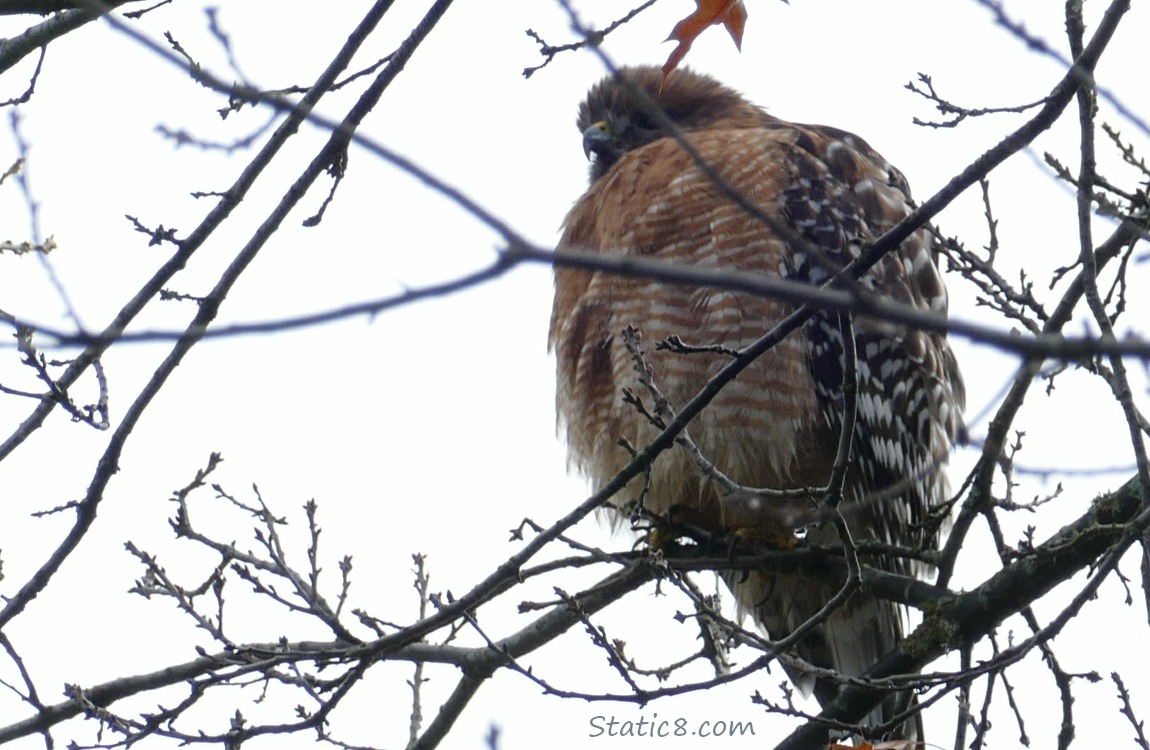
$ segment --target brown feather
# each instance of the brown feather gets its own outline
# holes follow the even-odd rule
[[[649,256],[690,265],[758,273],[820,284],[911,210],[906,179],[859,137],[833,128],[792,124],[773,117],[708,77],[676,70],[662,86],[658,69],[637,68],[605,80],[594,87],[579,110],[579,130],[606,121],[617,140],[603,151],[612,163],[592,165],[592,184],[567,215],[560,247],[620,255]],[[630,456],[616,444],[620,436],[641,447],[658,433],[643,416],[621,401],[624,389],[643,392],[619,333],[629,325],[640,329],[656,383],[675,408],[689,400],[727,361],[722,354],[682,354],[654,350],[653,343],[674,335],[692,343],[741,348],[761,337],[794,309],[782,300],[571,269],[558,269],[549,343],[557,358],[557,408],[573,465],[600,487],[628,463]],[[928,513],[947,499],[947,483],[940,467],[959,428],[963,397],[961,378],[945,338],[884,321],[856,321],[859,392],[853,469],[846,488],[853,534],[910,546],[936,546],[939,531],[921,526]],[[833,315],[821,314],[752,364],[693,421],[688,430],[703,453],[727,475],[744,486],[782,489],[823,486],[831,473],[841,420],[841,348]],[[856,676],[897,643],[903,633],[898,608],[860,591],[798,647],[799,655],[816,664]],[[835,590],[797,577],[727,576],[742,609],[752,614],[773,638],[783,637],[819,611]],[[920,229],[859,281],[864,288],[908,304],[946,312],[946,293],[935,263],[935,237]],[[719,489],[702,477],[685,450],[662,453],[652,469],[647,507],[656,514],[689,508],[694,522],[728,531]],[[677,141],[653,130],[638,89],[659,102],[701,158],[767,217],[766,223],[746,212],[709,179]],[[640,487],[636,481],[615,499],[622,504],[638,502]],[[902,483],[894,498],[870,500],[874,491]],[[833,698],[837,685],[815,685],[820,702]],[[902,561],[879,561],[897,572],[920,572]],[[834,542],[830,528],[811,533],[814,541]],[[795,672],[799,685],[810,690],[813,681]]]

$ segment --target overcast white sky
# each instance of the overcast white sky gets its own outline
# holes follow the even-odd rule
[[[213,560],[171,540],[168,496],[219,450],[227,460],[213,479],[239,495],[256,482],[266,500],[301,527],[300,505],[311,497],[320,503],[329,571],[344,553],[354,554],[354,604],[395,622],[414,617],[410,554],[428,553],[435,589],[464,592],[517,548],[506,539],[525,514],[546,526],[586,496],[582,481],[568,477],[553,418],[553,365],[545,350],[551,291],[549,268],[523,267],[484,287],[385,313],[307,330],[206,342],[194,348],[131,439],[92,533],[49,588],[5,632],[25,655],[46,701],[57,701],[64,683],[92,684],[194,658],[193,645],[214,646],[166,604],[125,594],[141,570],[122,547],[127,539],[160,555],[171,572],[191,578]],[[50,261],[85,325],[99,329],[167,256],[123,217],[188,233],[211,206],[189,193],[227,188],[248,157],[175,146],[156,131],[161,124],[217,140],[234,139],[267,120],[267,111],[249,109],[220,123],[221,99],[102,22],[52,43],[32,102],[18,109],[42,231],[59,244]],[[1023,120],[1009,114],[942,131],[915,127],[910,118],[933,116],[928,104],[902,87],[920,71],[931,74],[941,94],[971,106],[1006,106],[1040,99],[1064,72],[1056,62],[1028,51],[974,1],[796,0],[791,4],[753,1],[741,55],[719,29],[704,35],[687,59],[787,119],[829,123],[860,134],[905,172],[922,200]],[[568,52],[526,81],[520,71],[541,61],[526,27],[555,44],[571,41],[568,21],[556,2],[457,3],[372,113],[362,131],[455,185],[540,246],[553,246],[563,215],[586,185],[586,165],[573,119],[578,101],[603,70],[592,54]],[[222,322],[263,320],[342,306],[457,276],[491,262],[500,240],[463,210],[365,152],[352,152],[346,179],[320,227],[299,226],[321,203],[328,184],[322,181],[262,253],[221,309]],[[491,722],[501,726],[503,749],[587,745],[588,720],[599,714],[755,721],[757,738],[726,741],[726,747],[761,747],[788,731],[750,704],[748,695],[781,682],[778,670],[755,681],[648,707],[590,705],[547,698],[522,677],[503,673],[478,694],[443,748],[478,748]],[[107,437],[60,415],[0,466],[0,593],[11,595],[57,543],[69,520],[28,515],[82,496]],[[1036,520],[1040,540],[1132,472],[1115,405],[1097,382],[1072,373],[1049,400],[1036,393],[1019,423],[1028,431],[1022,465],[1063,468],[1120,467],[1112,476],[1029,478],[1020,498],[1047,492],[1059,478],[1069,489],[1057,509]],[[365,0],[317,5],[288,0],[276,3],[221,3],[218,16],[247,80],[264,89],[311,83],[370,4]],[[1039,280],[1077,253],[1072,202],[1039,164],[1044,149],[1075,163],[1074,133],[1068,121],[993,176],[1005,275],[1017,267]],[[307,126],[231,220],[172,285],[179,292],[202,295],[326,136]],[[1145,611],[1120,607],[1122,591],[1111,581],[1084,621],[1058,640],[1064,670],[1102,672],[1131,665],[1130,627],[1144,660]],[[349,742],[397,747],[406,739],[406,666],[382,666],[373,684],[334,716]],[[0,309],[53,326],[69,327],[60,299],[34,257],[0,256]],[[1143,77],[1147,7],[1135,5],[1099,71],[1099,80],[1145,120],[1150,116]],[[135,26],[157,41],[167,29],[203,64],[227,80],[236,76],[208,29],[202,3],[179,0],[147,15]],[[671,47],[659,43],[693,3],[667,0],[609,39],[605,49],[618,63],[663,62]],[[577,634],[529,659],[537,671],[569,689],[615,688],[601,657]],[[1009,359],[959,340],[973,436],[978,438],[1014,365]],[[117,348],[106,358],[114,423],[165,352],[163,343]],[[669,628],[651,589],[600,619],[638,655],[659,655],[662,639],[640,637],[647,627]],[[1078,688],[1079,736],[1084,748],[1119,731],[1112,686]],[[424,12],[426,3],[400,0],[353,69],[388,53]],[[977,246],[987,239],[980,198],[972,192],[938,218],[943,230]],[[236,586],[236,638],[323,637],[314,628],[270,624],[263,609],[239,618],[245,593]],[[1063,50],[1061,5],[1008,2],[1031,32]],[[0,240],[29,238],[24,200],[11,181],[0,187]],[[1033,658],[1018,670],[1024,709],[1056,698]],[[140,327],[179,329],[193,311],[189,302],[150,307]],[[1058,728],[1050,710],[1026,712],[1035,747],[1048,747]],[[601,27],[630,4],[602,0],[577,3],[587,22]],[[0,384],[27,387],[28,376],[12,348],[0,349]],[[952,315],[995,323],[953,279]],[[31,402],[1,398],[0,429],[6,436],[31,411]],[[20,94],[32,68],[29,60],[0,77],[0,101]],[[585,541],[621,548],[631,545],[588,522],[579,529]],[[359,92],[353,87],[324,101],[320,111],[337,119]],[[1150,681],[1133,668],[1124,675],[1150,715]],[[431,671],[425,714],[454,682]],[[507,633],[516,600],[491,610],[493,631]],[[943,701],[932,740],[945,744],[954,702]],[[1080,437],[1101,420],[1116,426],[1113,444]],[[7,123],[0,136],[0,168],[18,153]],[[26,711],[0,691],[0,725]],[[0,36],[14,36],[33,19],[3,18]],[[1001,714],[997,747],[1010,746],[1017,734]],[[971,558],[956,585],[974,585],[982,572]],[[1146,320],[1146,302],[1132,299],[1128,321]],[[1103,102],[1101,118],[1135,133]],[[974,451],[959,450],[954,476],[973,461]],[[309,737],[252,744],[304,746]]]

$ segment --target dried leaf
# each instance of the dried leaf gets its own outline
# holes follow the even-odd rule
[[[693,13],[676,24],[668,39],[679,42],[662,68],[664,77],[675,69],[685,56],[695,40],[708,26],[721,24],[725,26],[735,43],[736,47],[741,49],[741,42],[747,16],[747,12],[741,0],[695,0],[697,7]]]

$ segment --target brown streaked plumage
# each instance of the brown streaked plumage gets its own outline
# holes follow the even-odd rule
[[[912,210],[905,178],[859,137],[830,127],[790,123],[773,117],[711,78],[680,69],[663,81],[661,70],[641,67],[619,73],[658,103],[702,158],[769,218],[766,222],[747,213],[709,179],[677,141],[664,135],[633,90],[612,76],[594,86],[578,111],[586,151],[595,153],[589,188],[567,215],[560,247],[658,258],[713,268],[739,270],[819,284]],[[763,335],[795,308],[790,303],[710,288],[696,288],[572,269],[558,269],[549,343],[557,358],[557,407],[573,465],[600,487],[628,463],[630,457],[616,442],[621,436],[640,447],[658,434],[642,415],[621,401],[624,388],[643,393],[619,333],[630,324],[641,330],[657,384],[675,408],[690,399],[727,361],[719,354],[679,354],[655,350],[652,344],[674,334],[691,343],[743,347]],[[940,530],[927,517],[947,499],[948,485],[941,467],[960,428],[964,392],[957,366],[945,337],[856,316],[858,367],[857,423],[844,504],[853,535],[910,547],[937,547]],[[699,448],[720,470],[744,486],[780,489],[824,486],[831,472],[842,420],[842,345],[835,314],[818,314],[733,380],[688,427]],[[898,606],[859,591],[799,645],[798,654],[815,665],[859,676],[903,637]],[[726,575],[740,605],[776,639],[785,636],[816,613],[833,596],[834,588],[803,578]],[[947,296],[935,262],[937,239],[926,229],[916,232],[859,280],[865,288],[902,302],[945,313]],[[657,514],[689,508],[693,521],[724,531],[720,489],[703,478],[684,450],[663,453],[653,466],[646,508]],[[826,704],[839,685],[791,671],[793,680]],[[870,562],[907,575],[922,572],[899,557]],[[621,506],[637,502],[641,483],[633,482],[615,499]],[[892,717],[898,701],[892,696],[869,720],[874,724]],[[832,543],[836,534],[830,527],[811,532],[813,542]],[[897,735],[906,738],[917,730],[908,723]]]

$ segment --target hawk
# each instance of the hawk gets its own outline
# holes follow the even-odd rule
[[[778,119],[710,77],[682,69],[664,75],[655,67],[632,67],[596,83],[578,109],[578,124],[590,165],[590,187],[567,214],[559,247],[755,274],[819,286],[913,209],[906,178],[859,137],[839,129]],[[635,326],[647,343],[644,356],[657,386],[673,407],[688,402],[730,359],[724,350],[744,348],[795,310],[795,304],[765,296],[574,268],[558,268],[548,343],[557,360],[557,411],[572,465],[602,487],[632,459],[618,439],[642,448],[659,430],[623,396],[625,390],[643,394],[633,356],[622,343],[622,331]],[[853,321],[857,358],[856,422],[841,508],[853,537],[920,549],[937,548],[949,493],[943,465],[960,428],[965,389],[946,336],[856,314]],[[830,477],[843,423],[844,342],[837,312],[816,314],[732,380],[687,428],[704,457],[741,486],[777,490],[825,487]],[[860,590],[796,645],[800,659],[846,676],[860,676],[903,637],[900,606]],[[647,483],[634,481],[615,498],[617,519],[625,518],[640,501],[656,517],[687,513],[693,525],[718,532],[732,531],[724,519],[724,492],[683,449],[672,449],[656,458]],[[815,615],[838,589],[809,578],[730,572],[724,575],[740,606],[774,638],[783,638]],[[922,227],[855,282],[860,290],[945,315],[948,297],[936,262],[939,240]],[[798,686],[824,704],[836,697],[841,681],[806,674],[792,663],[787,672]],[[872,726],[889,721],[911,698],[892,694],[866,719]],[[901,574],[922,575],[921,565],[890,554],[866,562]],[[830,523],[807,534],[811,543],[836,544],[837,532]],[[747,211],[699,165],[697,158],[757,210]],[[688,352],[648,346],[672,336],[699,346]],[[669,136],[651,114],[655,105],[675,124],[680,137]],[[907,722],[895,736],[922,735],[919,721]]]

